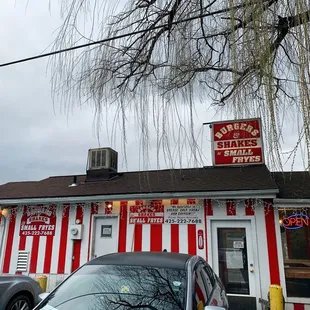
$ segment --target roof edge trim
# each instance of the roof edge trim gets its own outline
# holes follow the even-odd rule
[[[275,200],[274,198],[274,204],[310,204],[310,199],[297,199],[299,198],[295,199],[291,198],[292,199],[282,198],[284,199],[280,198],[276,198]]]
[[[229,191],[183,192],[150,193],[145,194],[128,194],[106,195],[80,196],[74,196],[42,198],[32,198],[10,199],[0,199],[0,205],[6,205],[4,206],[23,204],[33,204],[56,203],[70,203],[93,202],[103,200],[141,200],[162,199],[185,198],[202,198],[225,199],[229,198],[233,199],[254,198],[276,198],[276,194],[280,191],[277,189],[268,189],[266,190],[251,190]]]

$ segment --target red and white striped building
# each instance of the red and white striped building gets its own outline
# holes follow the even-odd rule
[[[305,239],[307,253],[293,247],[297,237],[280,225],[286,219],[284,213],[293,207],[310,215],[306,198],[310,199],[310,177],[304,177],[304,190],[294,181],[301,178],[300,173],[290,184],[284,182],[285,174],[280,173],[272,174],[264,164],[240,167],[207,167],[195,169],[169,170],[119,173],[105,169],[93,171],[87,171],[86,175],[51,177],[40,181],[8,183],[0,186],[1,221],[0,226],[0,269],[2,273],[22,273],[35,277],[45,274],[48,278],[48,291],[53,288],[68,275],[92,258],[112,252],[139,251],[163,251],[196,254],[204,257],[224,282],[232,304],[239,303],[238,309],[260,309],[259,299],[267,300],[269,284],[277,284],[282,286],[287,309],[310,309],[310,296],[307,292],[307,286],[310,282],[310,265],[309,227],[306,220],[300,223],[298,236]],[[296,263],[295,255],[309,255],[301,260],[305,266],[302,279],[294,279],[299,267],[287,269],[290,263]],[[303,201],[291,197],[288,188],[299,195]],[[296,293],[293,287],[301,287]]]

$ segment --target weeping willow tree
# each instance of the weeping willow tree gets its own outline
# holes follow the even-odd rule
[[[63,23],[53,46],[55,50],[110,37],[109,41],[77,51],[55,56],[51,61],[53,94],[60,97],[67,106],[88,102],[94,106],[99,120],[113,107],[116,111],[116,118],[121,124],[124,147],[126,143],[126,127],[129,121],[127,117],[129,111],[135,111],[135,121],[139,128],[145,159],[148,155],[150,133],[153,126],[157,133],[157,152],[163,151],[166,158],[173,158],[175,150],[171,149],[171,138],[177,144],[189,142],[194,159],[200,158],[199,144],[194,134],[194,115],[196,106],[200,105],[237,117],[262,117],[269,163],[274,167],[282,168],[284,129],[294,123],[296,141],[288,156],[293,162],[300,149],[306,167],[309,171],[310,151],[310,104],[309,91],[310,11],[309,2],[304,0],[134,0],[129,0],[123,5],[109,0],[62,0]],[[187,128],[179,111],[186,111]]]

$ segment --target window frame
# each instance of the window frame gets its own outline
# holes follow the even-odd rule
[[[274,212],[274,216],[277,244],[277,249],[279,265],[280,280],[282,284],[283,290],[283,294],[284,298],[287,303],[291,303],[310,304],[310,298],[306,297],[288,297],[287,293],[287,289],[285,273],[284,268],[284,263],[283,246],[281,236],[281,227],[279,224],[280,218],[279,214],[279,210],[288,209],[297,209],[306,208],[310,209],[310,203],[305,205],[306,204],[302,204],[291,202],[283,202],[283,204],[279,198],[275,203]]]

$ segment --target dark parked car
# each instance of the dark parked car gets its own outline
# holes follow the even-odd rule
[[[162,252],[132,252],[128,253],[115,253],[99,257],[85,264],[72,274],[50,293],[34,310],[97,310],[130,309],[187,310],[228,309],[228,303],[225,291],[221,282],[207,263],[200,256]]]
[[[39,300],[39,295],[43,292],[38,282],[27,276],[17,275],[0,275],[0,310],[31,310],[37,304]]]

